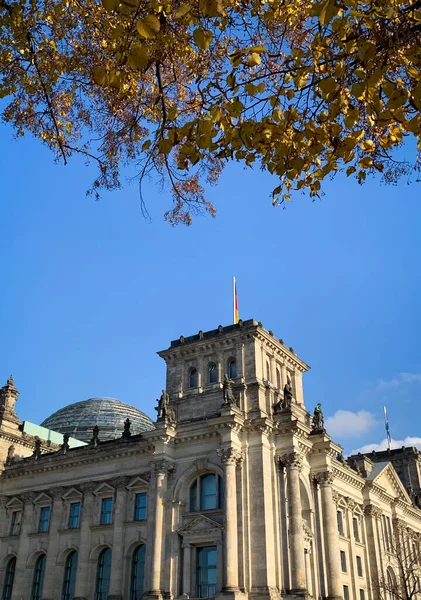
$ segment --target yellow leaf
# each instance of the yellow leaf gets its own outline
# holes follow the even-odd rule
[[[171,140],[167,139],[163,139],[158,142],[158,148],[160,153],[167,155],[171,150],[173,146],[173,144]]]
[[[176,9],[175,16],[176,19],[180,19],[191,11],[191,6],[187,4],[182,4]]]
[[[247,63],[249,67],[260,65],[261,61],[261,59],[260,54],[253,52],[247,58]]]
[[[375,56],[377,51],[377,48],[375,43],[370,41],[363,41],[363,42],[359,44],[358,51],[359,58],[363,61],[366,61]]]
[[[109,12],[110,12],[117,9],[119,5],[119,0],[102,0],[102,4],[105,9]]]
[[[359,161],[359,167],[363,169],[371,168],[373,165],[373,159],[372,159],[369,157],[365,157]]]
[[[356,172],[356,168],[354,166],[350,166],[346,171],[346,175],[349,176],[355,172]]]
[[[199,48],[203,50],[207,50],[211,43],[213,37],[211,31],[198,28],[193,33],[193,37],[194,41]]]
[[[137,21],[136,26],[138,32],[140,36],[146,39],[151,39],[156,37],[156,35],[160,30],[160,22],[158,18],[154,15],[149,15],[144,18]]]
[[[199,8],[203,15],[209,17],[217,17],[223,10],[223,8],[221,0],[199,0]]]
[[[151,140],[149,139],[147,140],[143,143],[141,150],[143,151],[146,151],[151,145]]]
[[[375,145],[373,141],[371,140],[366,140],[360,144],[361,147],[364,152],[373,152],[375,149]]]
[[[134,69],[139,70],[144,70],[148,66],[149,62],[148,52],[144,46],[138,43],[134,43],[131,48],[127,58],[129,66]]]
[[[320,3],[316,8],[316,13],[314,13],[318,16],[319,22],[323,25],[327,25],[338,12],[339,8],[336,4],[335,0],[326,0]]]
[[[337,84],[336,80],[332,77],[330,77],[319,82],[318,86],[324,94],[328,94],[332,92],[336,89]]]
[[[351,93],[354,97],[358,99],[362,99],[364,97],[365,91],[365,83],[361,82],[362,83],[357,83],[353,85],[351,89]]]
[[[92,75],[94,82],[101,86],[104,86],[107,82],[107,76],[108,74],[106,68],[103,66],[97,66],[93,68]]]

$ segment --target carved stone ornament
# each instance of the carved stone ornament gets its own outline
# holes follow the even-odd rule
[[[396,531],[401,532],[405,532],[407,528],[407,526],[405,522],[401,519],[397,518],[393,518],[393,526]]]
[[[305,519],[302,519],[303,530],[304,532],[304,537],[306,541],[310,541],[313,537],[313,534]]]
[[[3,495],[1,495],[0,498],[0,507],[5,507],[8,502],[9,502],[11,498],[7,496]]]
[[[169,475],[173,472],[175,471],[175,465],[171,462],[165,459],[161,459],[161,460],[151,462],[151,466],[154,470],[154,471],[157,475],[159,474],[168,476]]]
[[[237,449],[233,448],[221,448],[217,450],[217,454],[221,461],[223,463],[228,465],[231,464],[237,465],[242,461],[243,455],[241,451]]]
[[[335,504],[339,504],[338,503],[341,498],[340,494],[335,490],[332,490],[332,498]]]
[[[353,499],[349,498],[347,500],[347,505],[350,511],[353,512],[355,509],[357,505],[357,504]]]
[[[65,491],[65,488],[61,487],[57,487],[59,488],[55,488],[49,491],[49,494],[55,499],[60,499],[63,495]]]
[[[327,471],[322,472],[315,475],[315,478],[318,484],[322,485],[320,486],[325,486],[332,485],[333,481],[333,475],[331,471],[327,470]]]
[[[80,488],[83,493],[86,494],[92,493],[94,489],[98,486],[98,482],[86,482],[80,484]]]
[[[299,453],[295,452],[291,452],[280,457],[280,462],[288,468],[293,468],[297,469],[301,471],[303,467],[303,458]]]
[[[32,503],[36,496],[36,492],[27,492],[22,494],[21,493],[21,498],[24,503]]]
[[[364,515],[378,519],[380,519],[381,518],[382,512],[379,508],[376,507],[371,504],[370,504],[364,507]]]
[[[124,489],[126,486],[127,481],[125,476],[120,476],[107,481],[108,484],[116,489]]]

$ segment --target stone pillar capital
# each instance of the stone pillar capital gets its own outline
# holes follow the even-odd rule
[[[236,465],[240,463],[243,459],[243,455],[241,451],[231,447],[227,448],[221,448],[217,450],[217,454],[223,464],[228,465]]]
[[[382,514],[381,510],[370,503],[369,505],[365,506],[364,509],[364,514],[367,516],[372,517],[376,519],[380,519]]]
[[[331,471],[330,470],[326,470],[315,475],[315,479],[318,484],[323,487],[330,486],[332,485],[333,481],[333,475]]]
[[[26,492],[20,495],[24,503],[32,503],[34,500],[36,496],[36,493],[34,492]]]
[[[280,465],[285,466],[289,469],[297,469],[301,471],[303,467],[303,459],[302,455],[294,451],[287,454],[283,455],[279,457],[279,461]]]
[[[108,482],[110,485],[116,489],[124,489],[126,486],[126,478],[125,476],[122,476],[114,478]]]
[[[0,497],[0,507],[5,507],[7,503],[10,499],[8,496],[2,495]]]
[[[65,491],[65,488],[61,487],[58,487],[51,490],[50,493],[54,500],[61,499]]]
[[[80,484],[80,488],[83,493],[86,494],[92,493],[96,486],[98,486],[98,483],[96,482],[87,482]]]
[[[154,471],[156,475],[161,475],[168,476],[175,471],[175,464],[170,461],[166,459],[162,459],[150,462],[151,467]]]

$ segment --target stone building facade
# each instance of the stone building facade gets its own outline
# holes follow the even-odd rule
[[[341,449],[325,432],[321,418],[313,419],[304,406],[302,377],[309,367],[262,325],[252,320],[173,341],[168,349],[159,353],[167,365],[166,390],[161,397],[155,429],[131,436],[128,422],[119,440],[100,442],[101,432],[86,446],[39,453],[7,464],[0,479],[0,583],[3,600],[123,600],[189,598],[245,599],[318,598],[353,600],[374,600],[385,597],[379,590],[382,581],[400,580],[394,539],[418,554],[421,537],[421,516],[389,460],[377,463],[358,456],[350,465],[342,458]]]

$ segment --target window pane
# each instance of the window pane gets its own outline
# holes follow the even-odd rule
[[[344,551],[340,551],[341,567],[343,572],[345,572],[347,571],[346,560],[346,555]]]
[[[279,369],[276,370],[277,387],[279,389],[281,389],[281,375]]]
[[[49,524],[50,514],[51,510],[50,507],[42,507],[40,511],[39,532],[47,532],[49,528]]]
[[[229,374],[228,372],[229,378],[236,378],[237,376],[237,364],[235,359],[231,359],[229,363]]]
[[[344,600],[349,600],[349,589],[347,585],[344,585],[343,588],[344,596]]]
[[[359,556],[356,557],[357,567],[357,572],[359,577],[361,577],[363,576],[362,561],[361,557]]]
[[[215,363],[211,363],[209,366],[209,375],[208,379],[209,383],[213,383],[217,382],[217,368]]]
[[[111,524],[112,522],[112,498],[105,498],[102,500],[101,511],[101,515],[100,524],[105,525]]]
[[[197,572],[196,576],[197,586],[197,598],[208,598],[214,596],[216,592],[216,547],[203,547],[197,549]]]
[[[198,377],[197,370],[194,368],[193,367],[190,371],[189,376],[189,387],[192,388],[197,387],[198,383]]]
[[[70,504],[69,515],[69,522],[68,526],[70,529],[74,529],[79,528],[80,512],[80,503],[72,503]]]
[[[353,520],[354,539],[359,542],[360,540],[359,536],[359,532],[358,519],[354,517]]]
[[[142,594],[144,589],[144,579],[145,557],[146,545],[142,545],[137,547],[133,554],[132,564],[131,579],[130,600],[140,600]]]
[[[365,591],[364,589],[360,589],[360,600],[365,600]]]
[[[76,579],[77,565],[78,556],[76,551],[72,551],[68,556],[66,561],[64,579],[63,583],[63,587],[62,600],[73,600],[74,596]]]
[[[111,548],[105,548],[101,553],[98,560],[96,584],[95,600],[107,600],[109,589],[110,578],[111,564]]]
[[[15,535],[19,535],[20,531],[21,515],[21,511],[13,511],[11,517],[10,528],[9,535],[13,536]]]
[[[337,511],[337,515],[338,531],[340,535],[344,535],[343,520],[342,512],[341,511]]]
[[[45,563],[46,557],[44,553],[43,555],[39,556],[35,564],[34,573],[33,583],[32,587],[31,600],[40,600],[42,596],[44,578],[45,570]]]
[[[190,488],[190,511],[192,512],[197,511],[197,478],[192,484]]]
[[[201,477],[200,482],[200,497],[200,509],[204,510],[217,509],[216,481],[216,474],[209,474]]]
[[[2,596],[2,600],[10,600],[12,593],[14,579],[16,563],[16,557],[12,557],[7,564],[5,576]]]
[[[147,498],[147,494],[145,493],[138,493],[135,497],[135,520],[142,520],[146,519]]]

